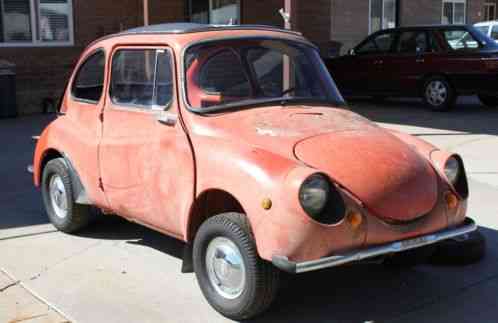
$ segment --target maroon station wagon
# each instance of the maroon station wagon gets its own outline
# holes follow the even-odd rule
[[[426,104],[434,110],[446,110],[452,108],[458,95],[478,95],[483,104],[489,106],[498,106],[498,44],[472,26],[461,25],[404,27],[379,31],[368,37],[346,55],[326,60],[327,66],[344,96],[357,95],[367,95],[379,100],[392,96],[422,97]]]

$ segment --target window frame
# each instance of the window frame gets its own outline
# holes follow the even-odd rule
[[[497,11],[496,13],[497,7],[497,3],[495,2],[486,1],[484,4],[484,14],[485,18],[483,18],[487,21],[491,21],[496,19],[497,17]],[[494,16],[492,17],[489,16],[490,10],[492,7],[493,9]]]
[[[394,0],[395,4],[395,26],[392,28],[382,28],[378,30],[372,30],[372,1],[375,1],[373,0],[369,0],[369,7],[368,22],[369,34],[371,34],[380,31],[396,28],[399,26],[399,0]],[[385,5],[385,1],[387,0],[381,0],[382,2],[382,8],[381,20],[380,22],[382,27],[385,17],[385,11],[384,13]]]
[[[20,47],[18,48],[41,47],[71,47],[75,45],[74,28],[74,13],[73,0],[67,0],[69,11],[68,27],[69,29],[69,41],[44,41],[39,39],[40,29],[40,21],[41,11],[39,3],[39,0],[29,0],[30,13],[31,41],[21,42],[0,42],[0,48],[13,48]],[[3,15],[3,9],[0,13],[0,15]],[[35,2],[38,2],[38,5],[35,5]],[[3,0],[1,0],[3,4]]]
[[[111,55],[109,63],[109,85],[107,91],[107,95],[111,103],[110,107],[115,110],[119,110],[123,109],[128,111],[145,112],[169,111],[175,101],[175,88],[176,79],[175,81],[176,73],[175,75],[174,57],[173,52],[170,47],[152,46],[119,46],[114,49]],[[135,51],[146,50],[152,50],[155,52],[154,75],[154,92],[156,85],[157,79],[158,55],[161,50],[169,53],[170,68],[172,76],[172,80],[171,84],[172,88],[172,96],[170,101],[165,106],[154,105],[126,104],[115,102],[112,96],[112,88],[113,72],[112,68],[115,55],[120,51]]]
[[[444,13],[444,8],[446,3],[451,3],[452,5],[452,14],[453,14],[452,18],[453,22],[447,24],[452,25],[457,25],[466,24],[467,22],[467,0],[444,0],[442,1],[441,14],[441,22],[443,25]],[[455,9],[455,4],[457,3],[463,3],[464,5],[464,19],[463,23],[455,23],[455,14],[456,10]]]
[[[97,106],[101,102],[105,95],[106,79],[106,75],[107,59],[106,52],[104,48],[99,48],[92,51],[81,60],[81,64],[78,65],[73,77],[69,88],[71,100],[78,102],[92,105]],[[89,60],[97,54],[103,54],[104,56],[103,85],[101,95],[98,101],[79,98],[75,96],[73,91],[75,84],[82,69]]]
[[[212,24],[212,18],[213,4],[213,0],[203,0],[208,2],[208,24]],[[238,20],[237,24],[242,24],[242,1],[244,0],[236,0],[238,3],[237,13],[238,15]],[[193,22],[191,18],[192,16],[192,9],[193,7],[192,2],[195,0],[188,0],[187,4],[188,6],[188,13],[189,21]]]

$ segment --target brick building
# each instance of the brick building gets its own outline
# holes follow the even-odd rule
[[[99,37],[144,24],[143,0],[122,0],[117,3],[109,0],[0,0],[0,60],[6,60],[17,64],[17,94],[18,108],[22,114],[42,111],[42,102],[58,97],[76,60],[83,49],[90,42]],[[312,0],[308,1],[292,0],[292,27],[301,31],[321,48],[324,55],[332,54],[340,48],[342,53],[372,32],[382,28],[416,24],[467,23],[496,18],[496,0]],[[284,0],[149,0],[149,24],[186,21],[217,23],[265,24],[283,26],[284,22],[277,10],[285,6]]]

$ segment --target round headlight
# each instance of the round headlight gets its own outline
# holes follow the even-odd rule
[[[444,171],[447,178],[452,185],[456,184],[460,174],[460,164],[458,160],[454,157],[450,157],[447,161],[445,165]]]
[[[301,204],[303,208],[311,217],[315,218],[319,217],[326,207],[331,189],[331,185],[327,178],[320,174],[314,174],[306,179],[303,183],[300,189],[299,194],[299,199]]]

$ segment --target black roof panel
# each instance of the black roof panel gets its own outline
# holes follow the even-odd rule
[[[254,29],[259,30],[268,30],[284,32],[296,34],[301,34],[290,30],[287,30],[272,26],[260,25],[213,25],[209,24],[187,23],[166,23],[135,28],[124,31],[117,35],[140,34],[156,34],[158,33],[175,34],[189,33],[198,32],[220,30],[250,30]]]

